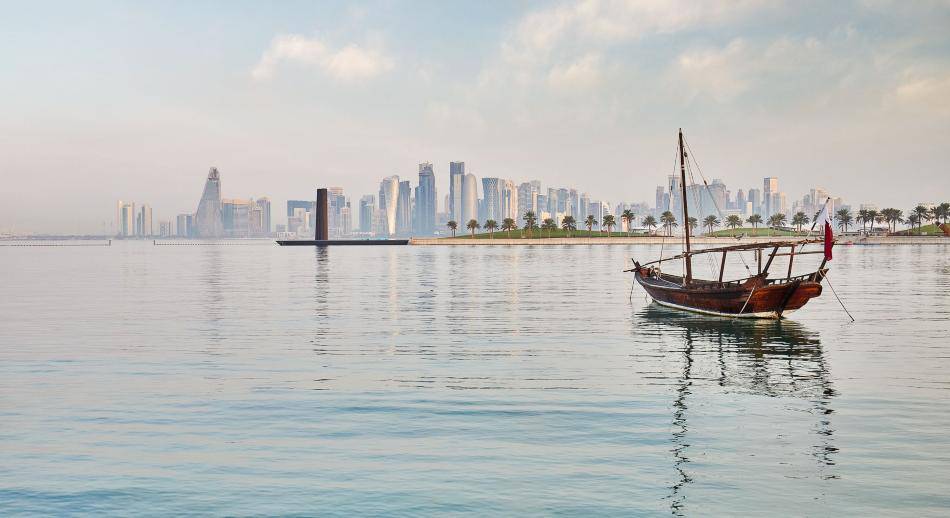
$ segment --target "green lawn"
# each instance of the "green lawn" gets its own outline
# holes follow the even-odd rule
[[[943,235],[943,231],[939,228],[937,224],[930,224],[928,225],[923,225],[919,230],[915,228],[912,230],[908,229],[901,231],[896,232],[894,235]]]
[[[807,233],[807,231],[800,234],[787,231],[760,227],[756,229],[751,227],[742,228],[719,230],[707,235],[714,237],[731,237],[744,234],[745,236],[756,237],[783,236],[790,236],[803,235]]]
[[[576,231],[569,233],[563,230],[550,231],[550,235],[548,230],[535,230],[532,232],[531,239],[562,238],[568,237],[572,237],[588,238],[588,231],[585,229]],[[615,231],[608,234],[595,229],[591,232],[589,237],[594,238],[617,237],[628,237],[627,233]],[[515,239],[528,238],[528,234],[522,229],[510,231],[510,238]],[[475,239],[490,239],[489,233],[482,231],[477,231],[475,235]],[[455,238],[463,238],[472,239],[471,232],[465,232],[457,231]],[[509,238],[508,232],[497,230],[494,233],[494,238]],[[634,233],[629,236],[642,236],[646,234],[638,234]],[[452,238],[451,234],[448,238]]]

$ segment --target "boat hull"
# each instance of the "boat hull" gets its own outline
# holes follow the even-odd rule
[[[667,276],[661,277],[648,271],[637,270],[635,274],[636,280],[657,303],[668,307],[705,314],[725,317],[777,319],[802,307],[812,298],[819,296],[822,290],[819,271],[814,278],[795,279],[789,282],[776,283],[761,276],[752,277],[741,283],[720,283],[704,281],[684,286],[675,282],[679,278]]]

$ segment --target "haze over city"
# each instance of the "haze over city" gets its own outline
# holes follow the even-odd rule
[[[782,190],[797,198],[818,185],[852,202],[907,208],[923,201],[945,201],[950,191],[942,145],[950,136],[950,5],[944,2],[742,2],[729,4],[588,2],[566,4],[543,2],[420,3],[386,2],[269,5],[237,2],[150,5],[115,2],[9,4],[0,25],[7,42],[0,50],[5,66],[0,73],[0,171],[6,199],[0,210],[0,232],[100,233],[114,220],[116,199],[149,203],[163,220],[195,210],[209,167],[218,167],[227,198],[270,197],[277,223],[288,199],[311,199],[316,186],[341,186],[352,199],[377,192],[381,178],[394,174],[414,182],[420,162],[433,162],[440,206],[448,191],[449,161],[462,161],[475,176],[541,181],[545,186],[572,186],[600,200],[653,202],[656,187],[672,172],[676,129],[683,126],[707,178],[722,178],[729,186],[758,186],[768,175],[782,178]]]

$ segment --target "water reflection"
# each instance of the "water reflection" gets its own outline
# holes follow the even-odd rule
[[[812,456],[817,460],[818,478],[836,478],[827,471],[834,465],[834,454],[831,399],[835,396],[819,336],[798,323],[786,320],[770,321],[711,318],[678,311],[669,310],[655,304],[650,304],[637,312],[634,319],[637,333],[660,337],[674,346],[681,357],[681,365],[673,400],[671,451],[678,480],[670,488],[669,498],[672,514],[683,515],[686,498],[685,490],[694,479],[689,470],[690,450],[688,414],[690,397],[697,391],[717,390],[757,396],[794,398],[811,402],[810,413],[816,419],[810,430],[814,435]]]

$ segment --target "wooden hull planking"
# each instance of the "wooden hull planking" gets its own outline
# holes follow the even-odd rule
[[[763,277],[753,277],[741,283],[715,283],[701,280],[695,287],[685,288],[673,281],[678,277],[665,278],[654,276],[649,276],[638,270],[635,274],[636,280],[655,301],[664,306],[718,316],[750,318],[778,318],[803,306],[812,298],[819,296],[822,290],[821,284],[813,278],[820,278],[821,272],[810,278],[800,279],[779,283],[770,283]]]

